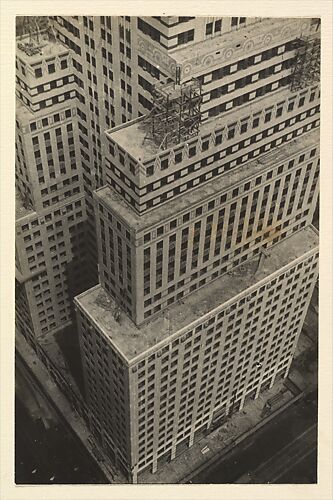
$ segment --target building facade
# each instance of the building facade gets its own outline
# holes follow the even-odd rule
[[[16,317],[17,328],[34,347],[38,337],[71,324],[73,317],[73,297],[96,281],[88,273],[82,274],[82,267],[87,267],[87,219],[78,135],[79,126],[76,102],[76,87],[71,56],[68,50],[57,42],[49,33],[38,34],[38,43],[33,44],[26,35],[17,39],[16,76],[16,95],[17,99],[16,120]]]
[[[119,319],[117,315],[117,305],[100,285],[78,296],[76,300],[85,383],[86,399],[91,429],[104,448],[113,463],[121,467],[133,483],[138,481],[138,475],[148,467],[154,472],[167,461],[172,460],[214,423],[242,408],[248,399],[258,397],[260,391],[272,386],[278,378],[287,376],[317,276],[318,268],[317,236],[311,227],[296,232],[270,249],[269,255],[255,258],[174,305],[165,313],[139,328],[123,313]]]
[[[317,275],[318,241],[315,231],[310,227],[318,196],[319,176],[319,123],[318,50],[320,33],[317,20],[275,19],[237,21],[202,18],[131,18],[131,41],[136,36],[137,72],[149,70],[157,85],[148,88],[145,104],[150,113],[106,131],[103,141],[103,185],[94,192],[100,284],[75,298],[76,303],[90,427],[112,460],[122,467],[134,483],[148,466],[154,472],[167,460],[173,459],[184,446],[191,446],[198,435],[218,419],[242,407],[247,397],[256,397],[279,376],[287,376]],[[141,93],[142,75],[138,74],[137,91]],[[114,31],[122,33],[121,22]]]

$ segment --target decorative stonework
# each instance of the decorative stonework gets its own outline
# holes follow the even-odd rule
[[[209,149],[216,147],[216,137],[222,134],[222,142],[224,143],[228,141],[228,134],[230,130],[235,129],[235,133],[234,140],[241,132],[241,127],[243,123],[248,123],[249,121],[253,121],[254,117],[260,117],[261,121],[264,121],[267,112],[271,112],[274,118],[277,112],[278,107],[276,104],[273,106],[266,107],[259,111],[251,112],[249,117],[245,120],[241,116],[236,123],[227,123],[221,127],[220,123],[217,128],[211,132],[209,136],[205,137],[205,140],[209,139]],[[175,163],[175,152],[173,148],[160,153],[159,156],[165,158],[165,155],[168,154],[169,164],[169,168],[173,167]],[[202,151],[202,137],[198,134],[190,144],[191,146],[195,145],[197,149],[197,153]],[[310,88],[308,88],[306,93],[302,90],[297,92],[292,96],[295,100],[299,99],[301,95],[306,97],[306,101],[307,103],[311,93]],[[185,141],[180,149],[181,144],[176,146],[178,152],[182,150],[184,156],[188,157],[188,145]],[[284,116],[287,112],[288,104],[290,101],[290,97],[289,100],[284,99],[282,116]],[[154,173],[160,169],[157,158],[154,159]],[[316,85],[316,98],[319,98],[319,89]]]
[[[142,54],[147,60],[153,62],[164,72],[170,77],[175,78],[176,76],[176,61],[171,57],[168,54],[165,50],[157,48],[155,44],[149,40],[149,38],[144,36],[138,35],[137,39],[138,45],[138,52]]]
[[[291,20],[289,25],[285,26],[286,20],[276,22],[272,27],[270,21],[262,21],[262,28],[266,24],[270,31],[264,34],[257,34],[241,43],[235,41],[227,43],[224,47],[216,51],[216,47],[211,46],[209,53],[197,54],[188,60],[183,61],[183,55],[182,53],[181,72],[181,80],[186,79],[187,76],[196,74],[204,68],[210,68],[234,60],[238,60],[246,57],[248,53],[263,50],[272,45],[277,45],[279,42],[283,43],[291,39],[299,36],[308,34],[312,29],[310,19],[306,21],[302,20]],[[177,60],[177,50],[174,54]],[[200,50],[203,50],[201,45]],[[184,47],[184,52],[187,50]]]

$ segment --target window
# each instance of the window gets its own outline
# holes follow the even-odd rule
[[[189,42],[194,40],[194,29],[188,31],[187,32],[181,33],[178,36],[178,45],[185,44]]]
[[[50,74],[55,72],[55,67],[54,63],[50,64],[48,66],[48,71]]]
[[[168,168],[168,159],[166,158],[164,159],[162,159],[161,162],[161,169],[163,170]]]
[[[214,32],[216,33],[221,31],[222,25],[222,20],[220,19],[221,20],[217,20],[215,23]]]
[[[212,34],[213,30],[213,22],[209,22],[211,23],[207,23],[206,28],[206,35],[208,35]]]

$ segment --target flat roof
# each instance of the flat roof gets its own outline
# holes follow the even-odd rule
[[[24,121],[24,124],[31,120],[36,119],[36,114],[32,113],[32,111],[25,105],[22,102],[17,96],[16,99],[16,118],[17,118]]]
[[[106,133],[110,138],[135,159],[141,163],[148,161],[160,154],[167,154],[169,150],[179,147],[187,142],[189,143],[196,138],[210,134],[215,130],[219,128],[223,128],[230,123],[236,122],[241,119],[257,112],[261,112],[264,107],[274,106],[278,100],[283,100],[285,96],[290,96],[290,88],[282,88],[282,89],[262,97],[254,101],[238,107],[238,108],[229,110],[218,117],[208,120],[201,124],[198,135],[192,137],[185,141],[164,150],[160,149],[158,144],[151,139],[145,139],[149,126],[145,121],[145,117],[131,121],[113,131],[113,129],[107,130]],[[230,116],[230,122],[227,121]]]
[[[21,48],[20,49],[20,44],[29,44],[29,34],[21,38],[19,36],[16,40],[16,53],[17,57],[25,63],[29,65],[33,65],[37,64],[41,62],[47,58],[55,57],[59,55],[63,55],[69,52],[67,48],[62,45],[59,41],[54,40],[50,40],[48,35],[45,33],[40,34],[40,43],[34,41],[32,45],[39,48],[39,52],[35,54],[29,55]]]
[[[121,311],[120,322],[114,319],[115,302],[100,284],[76,297],[76,302],[93,320],[96,325],[101,329],[115,347],[129,362],[141,354],[169,337],[216,308],[295,260],[318,245],[318,235],[312,227],[308,227],[285,239],[268,250],[259,269],[258,264],[260,254],[246,263],[189,295],[180,302],[170,306],[160,316],[141,326],[137,327],[125,313]]]
[[[36,211],[32,208],[26,207],[23,202],[22,196],[18,190],[16,190],[15,197],[15,219],[17,220],[22,218],[26,216],[27,215],[34,213]]]
[[[306,134],[301,140],[297,138],[281,146],[277,146],[274,150],[260,156],[256,159],[240,165],[199,187],[193,189],[185,197],[183,193],[178,196],[167,201],[161,205],[150,211],[140,215],[137,214],[116,191],[107,186],[105,186],[96,190],[96,195],[119,214],[128,225],[138,231],[145,229],[174,216],[183,210],[187,210],[196,203],[206,200],[210,196],[217,195],[240,182],[253,177],[260,173],[268,165],[282,161],[286,158],[318,142],[319,140],[319,131],[315,130]]]

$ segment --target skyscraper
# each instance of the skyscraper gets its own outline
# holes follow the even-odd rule
[[[316,19],[289,19],[162,17],[55,17],[53,30],[38,54],[27,54],[27,45],[18,48],[20,85],[18,96],[24,104],[22,115],[28,117],[22,126],[18,186],[26,201],[19,211],[18,270],[18,320],[22,330],[31,317],[30,336],[67,325],[73,294],[67,294],[65,274],[69,263],[79,270],[73,275],[76,293],[95,285],[75,298],[85,383],[85,400],[91,429],[112,460],[122,467],[134,483],[147,466],[154,472],[166,460],[173,459],[184,446],[191,446],[202,430],[224,416],[242,407],[248,397],[255,397],[279,377],[287,375],[317,274],[317,235],[310,226],[318,194],[319,154],[319,27]],[[56,183],[52,180],[54,151],[58,153]],[[69,157],[62,157],[63,140],[69,143]],[[52,56],[57,62],[56,80],[53,76]],[[77,273],[91,283],[76,280]],[[68,182],[72,188],[65,203]],[[73,246],[82,259],[76,261]],[[97,263],[100,284],[96,285]]]
[[[167,459],[173,459],[184,445],[191,446],[196,436],[214,420],[243,405],[247,397],[257,397],[263,387],[271,386],[277,377],[287,375],[317,273],[317,236],[310,226],[317,197],[319,159],[318,136],[319,90],[316,84],[317,26],[310,20],[263,20],[213,39],[197,41],[187,34],[186,44],[173,50],[162,46],[160,37],[145,24],[138,21],[140,50],[151,65],[160,60],[166,61],[174,80],[162,82],[152,89],[153,103],[149,114],[106,132],[105,167],[106,184],[94,193],[99,252],[100,285],[76,297],[87,400],[91,427],[113,459],[125,469],[134,482],[142,470],[151,466],[153,472]],[[311,65],[312,79],[299,78],[306,64]]]

